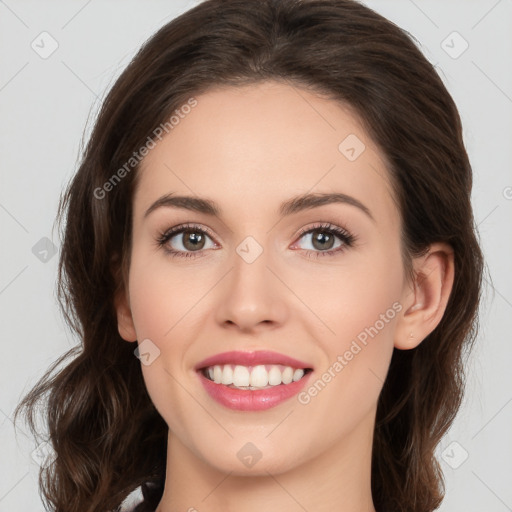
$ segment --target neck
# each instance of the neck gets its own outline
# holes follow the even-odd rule
[[[374,415],[370,414],[365,422],[360,423],[354,431],[333,443],[327,451],[287,471],[270,471],[262,470],[256,475],[236,475],[235,470],[223,472],[198,457],[185,446],[169,431],[166,476],[164,493],[156,512],[260,512],[264,510],[285,510],[292,512],[375,512],[371,492],[371,452],[374,423]]]

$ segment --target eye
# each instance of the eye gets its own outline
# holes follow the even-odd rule
[[[157,241],[157,245],[163,248],[170,256],[183,257],[193,257],[200,256],[196,252],[200,253],[204,249],[213,248],[211,247],[205,247],[207,239],[212,239],[208,231],[195,225],[188,224],[174,227],[158,236]],[[173,248],[170,242],[177,238]],[[212,247],[217,247],[214,243]]]
[[[167,254],[173,257],[195,257],[202,256],[204,252],[203,249],[214,248],[219,247],[213,242],[209,248],[206,243],[208,239],[212,241],[213,235],[208,230],[193,224],[187,224],[174,227],[160,234],[156,240],[157,245],[165,250]],[[302,231],[299,235],[299,239],[305,238],[309,238],[313,249],[298,247],[306,251],[308,255],[312,254],[316,257],[323,256],[332,256],[352,246],[357,238],[344,229],[329,223],[321,223]],[[340,242],[336,246],[336,239]]]
[[[324,256],[331,256],[344,250],[354,244],[356,237],[344,229],[329,223],[325,223],[316,225],[300,233],[300,238],[309,238],[312,249],[301,247],[299,248],[306,250],[309,254],[313,253],[315,257]],[[335,246],[337,238],[340,242]]]

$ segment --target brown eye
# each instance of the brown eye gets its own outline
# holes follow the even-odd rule
[[[204,229],[190,225],[183,225],[171,229],[161,235],[157,240],[158,245],[164,249],[170,256],[182,256],[186,257],[199,256],[204,253],[203,249],[215,248],[216,244],[212,242],[212,237]],[[209,239],[211,244],[208,248],[207,241]]]
[[[308,257],[313,256],[333,256],[352,246],[357,238],[344,229],[328,223],[320,225],[316,225],[307,230],[302,231],[299,237],[299,240],[305,239],[309,241],[310,246],[304,246],[302,242],[299,242],[298,248],[305,250],[308,254]]]
[[[182,231],[183,236],[182,241],[183,246],[188,250],[192,251],[197,250],[204,248],[205,242],[205,235],[196,230],[196,231],[192,230]]]
[[[319,250],[328,250],[332,248],[334,244],[335,239],[334,235],[323,230],[316,230],[311,232],[312,238],[312,242],[314,247]]]

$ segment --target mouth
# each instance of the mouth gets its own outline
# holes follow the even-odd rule
[[[232,389],[247,390],[256,390],[267,389],[279,386],[287,385],[300,380],[312,370],[311,368],[295,368],[291,366],[277,365],[264,365],[248,366],[228,364],[222,365],[214,365],[203,368],[199,370],[204,377],[212,382],[226,386]]]
[[[215,401],[228,408],[237,410],[258,411],[273,407],[297,394],[304,386],[313,368],[306,363],[284,355],[268,351],[246,352],[236,351],[216,355],[198,364],[195,368],[206,391]]]

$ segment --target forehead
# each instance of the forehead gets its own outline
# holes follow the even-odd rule
[[[179,122],[149,152],[142,162],[135,198],[135,215],[140,217],[151,202],[166,193],[177,193],[211,198],[221,204],[223,210],[236,212],[236,216],[258,214],[263,206],[268,209],[278,205],[291,196],[307,193],[341,192],[352,196],[371,206],[374,216],[385,215],[394,223],[398,214],[392,196],[392,191],[383,156],[363,128],[356,114],[347,106],[292,85],[274,82],[265,82],[254,85],[216,88],[196,97],[197,105],[180,116]]]

